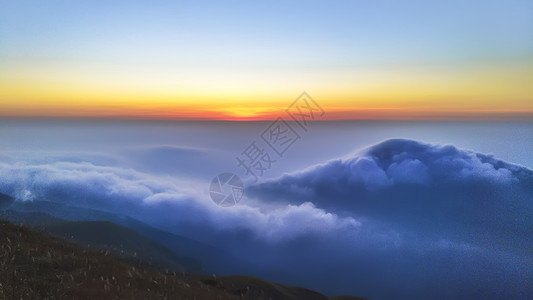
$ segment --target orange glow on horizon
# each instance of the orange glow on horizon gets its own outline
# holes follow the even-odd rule
[[[199,120],[242,121],[266,121],[273,120],[280,116],[290,120],[283,107],[270,108],[266,107],[232,107],[215,110],[206,108],[202,109],[194,109],[174,106],[162,109],[132,108],[120,107],[96,109],[86,109],[57,107],[52,111],[45,113],[40,109],[25,109],[13,114],[7,114],[0,112],[0,117],[23,118],[51,118],[66,119],[70,118],[85,119],[113,119],[136,120]],[[352,120],[518,120],[533,121],[533,110],[479,109],[454,109],[446,108],[434,109],[426,107],[418,108],[384,107],[367,108],[369,107],[351,108],[322,106],[326,113],[319,121]]]
[[[309,93],[326,111],[325,120],[376,119],[408,120],[445,119],[521,119],[532,120],[533,110],[533,87],[530,83],[533,78],[533,58],[522,63],[464,66],[460,68],[408,66],[394,68],[343,70],[327,70],[313,74],[288,70],[278,73],[250,73],[242,71],[206,70],[192,74],[153,69],[126,69],[89,66],[83,65],[78,68],[68,65],[40,64],[15,64],[0,70],[0,117],[57,118],[99,118],[185,120],[215,120],[248,121],[270,120],[285,114],[284,110],[299,94],[301,87],[311,86]]]

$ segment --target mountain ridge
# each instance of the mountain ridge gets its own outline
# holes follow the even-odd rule
[[[97,298],[110,299],[240,299],[318,299],[333,299],[311,290],[268,282],[254,277],[240,276],[215,277],[196,275],[189,275],[173,272],[158,272],[144,268],[137,268],[117,259],[112,255],[82,249],[63,240],[52,237],[48,234],[0,220],[0,240],[4,241],[0,248],[0,279],[1,284],[0,295],[3,299],[41,298],[93,299]],[[360,299],[355,296],[349,299]]]

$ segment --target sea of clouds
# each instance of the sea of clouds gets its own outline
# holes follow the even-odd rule
[[[163,169],[166,156],[185,163],[208,159],[211,150],[167,147],[138,148],[121,157],[103,154],[49,155],[47,159],[25,160],[6,154],[0,158],[0,193],[11,195],[21,201],[37,201],[42,199],[128,215],[163,229],[220,247],[237,255],[253,266],[253,274],[272,280],[316,289],[329,294],[349,294],[377,298],[431,297],[436,298],[525,298],[533,287],[533,172],[527,168],[499,160],[495,157],[457,148],[450,145],[434,145],[406,139],[392,139],[370,146],[346,157],[331,160],[302,170],[248,185],[246,189],[247,197],[238,206],[227,208],[217,206],[209,198],[208,190],[209,182],[201,179],[193,169],[190,177],[184,169],[176,176],[150,170],[159,164]],[[119,163],[125,156],[151,162],[143,167],[125,167]],[[235,272],[243,271],[236,265]]]

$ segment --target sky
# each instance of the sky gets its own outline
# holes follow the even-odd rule
[[[0,1],[0,117],[77,117],[251,120],[272,119],[303,91],[307,91],[328,112],[327,119],[531,119],[533,115],[533,10],[532,1],[365,1],[75,1]]]

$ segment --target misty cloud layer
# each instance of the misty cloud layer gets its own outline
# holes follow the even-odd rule
[[[196,179],[165,176],[165,171],[157,175],[125,167],[100,165],[80,160],[23,163],[5,159],[0,164],[0,192],[14,196],[20,201],[37,201],[43,199],[104,210],[131,216],[164,229],[218,246],[232,252],[255,266],[255,275],[278,281],[311,287],[332,294],[344,293],[372,297],[478,297],[497,298],[503,296],[522,297],[532,288],[533,248],[533,172],[526,168],[501,161],[491,156],[447,146],[425,144],[416,141],[396,139],[377,144],[348,157],[333,160],[248,187],[247,198],[238,206],[230,208],[217,207],[209,198],[207,190],[209,183]],[[163,147],[150,149],[141,155],[182,155],[176,160],[193,162],[195,158],[204,159],[204,154],[192,149]]]

